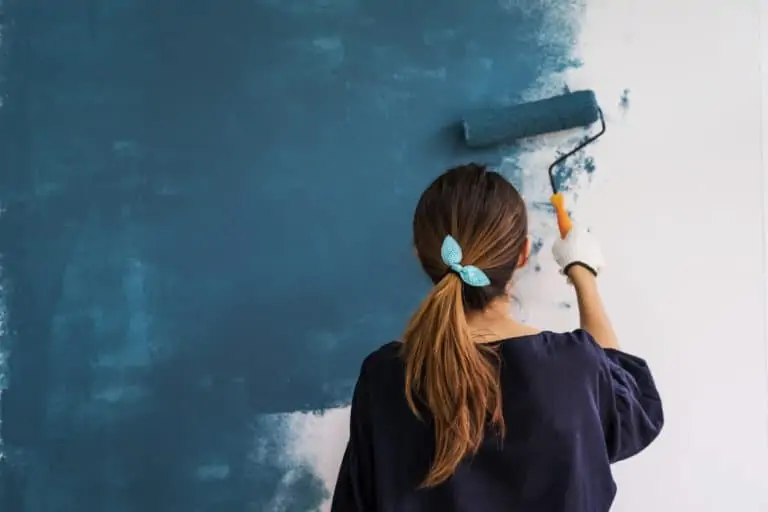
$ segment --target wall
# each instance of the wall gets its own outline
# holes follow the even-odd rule
[[[621,493],[615,510],[765,511],[768,505],[764,483],[768,465],[764,271],[758,9],[757,0],[683,2],[531,1],[235,0],[231,1],[71,0],[65,3],[4,0],[0,126],[0,224],[6,389],[2,396],[0,509],[15,511],[243,510],[304,511],[325,506],[345,441],[346,404],[363,355],[396,335],[426,287],[409,250],[409,215],[422,188],[446,166],[473,158],[494,162],[527,196],[539,253],[518,284],[524,318],[551,329],[575,326],[572,297],[548,258],[555,223],[546,207],[545,168],[557,149],[567,147],[580,133],[546,137],[489,153],[469,153],[460,146],[455,124],[466,109],[551,95],[566,88],[595,88],[608,118],[608,134],[563,174],[577,217],[600,232],[611,264],[601,282],[626,348],[650,359],[667,403],[668,422],[664,435],[645,455],[616,467]]]

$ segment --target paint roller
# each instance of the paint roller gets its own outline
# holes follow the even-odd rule
[[[558,157],[549,168],[549,177],[553,194],[550,199],[556,213],[560,234],[563,239],[572,228],[572,222],[566,209],[563,194],[558,191],[554,173],[560,164],[605,133],[605,121],[594,92],[590,90],[570,92],[549,98],[527,103],[475,112],[465,117],[462,123],[466,146],[473,148],[486,148],[512,142],[519,139],[576,128],[589,126],[599,120],[601,124],[600,132],[587,138],[570,151]]]

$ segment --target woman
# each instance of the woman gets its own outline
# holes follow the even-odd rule
[[[408,323],[401,342],[388,343],[365,358],[353,396],[349,439],[331,505],[334,512],[441,512],[464,511],[493,512],[606,512],[611,506],[616,490],[609,465],[637,454],[656,438],[663,424],[662,404],[646,362],[621,351],[601,301],[595,279],[604,263],[599,245],[589,233],[576,227],[553,247],[555,259],[577,293],[581,327],[573,332],[559,333],[538,330],[511,318],[510,285],[514,271],[526,263],[530,251],[525,204],[518,193],[502,176],[474,163],[449,170],[430,185],[419,200],[413,220],[414,242],[421,265],[435,285]]]

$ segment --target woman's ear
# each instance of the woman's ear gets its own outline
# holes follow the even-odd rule
[[[530,237],[526,237],[526,240],[523,249],[520,254],[518,261],[517,268],[523,267],[528,261],[530,257],[531,250],[531,246],[532,246]]]

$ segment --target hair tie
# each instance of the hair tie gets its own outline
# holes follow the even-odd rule
[[[477,287],[482,287],[490,285],[490,281],[486,274],[480,269],[473,265],[462,265],[461,262],[463,256],[461,248],[458,243],[451,235],[447,235],[444,240],[441,249],[441,253],[442,261],[453,271],[458,274],[462,281],[470,286]]]

